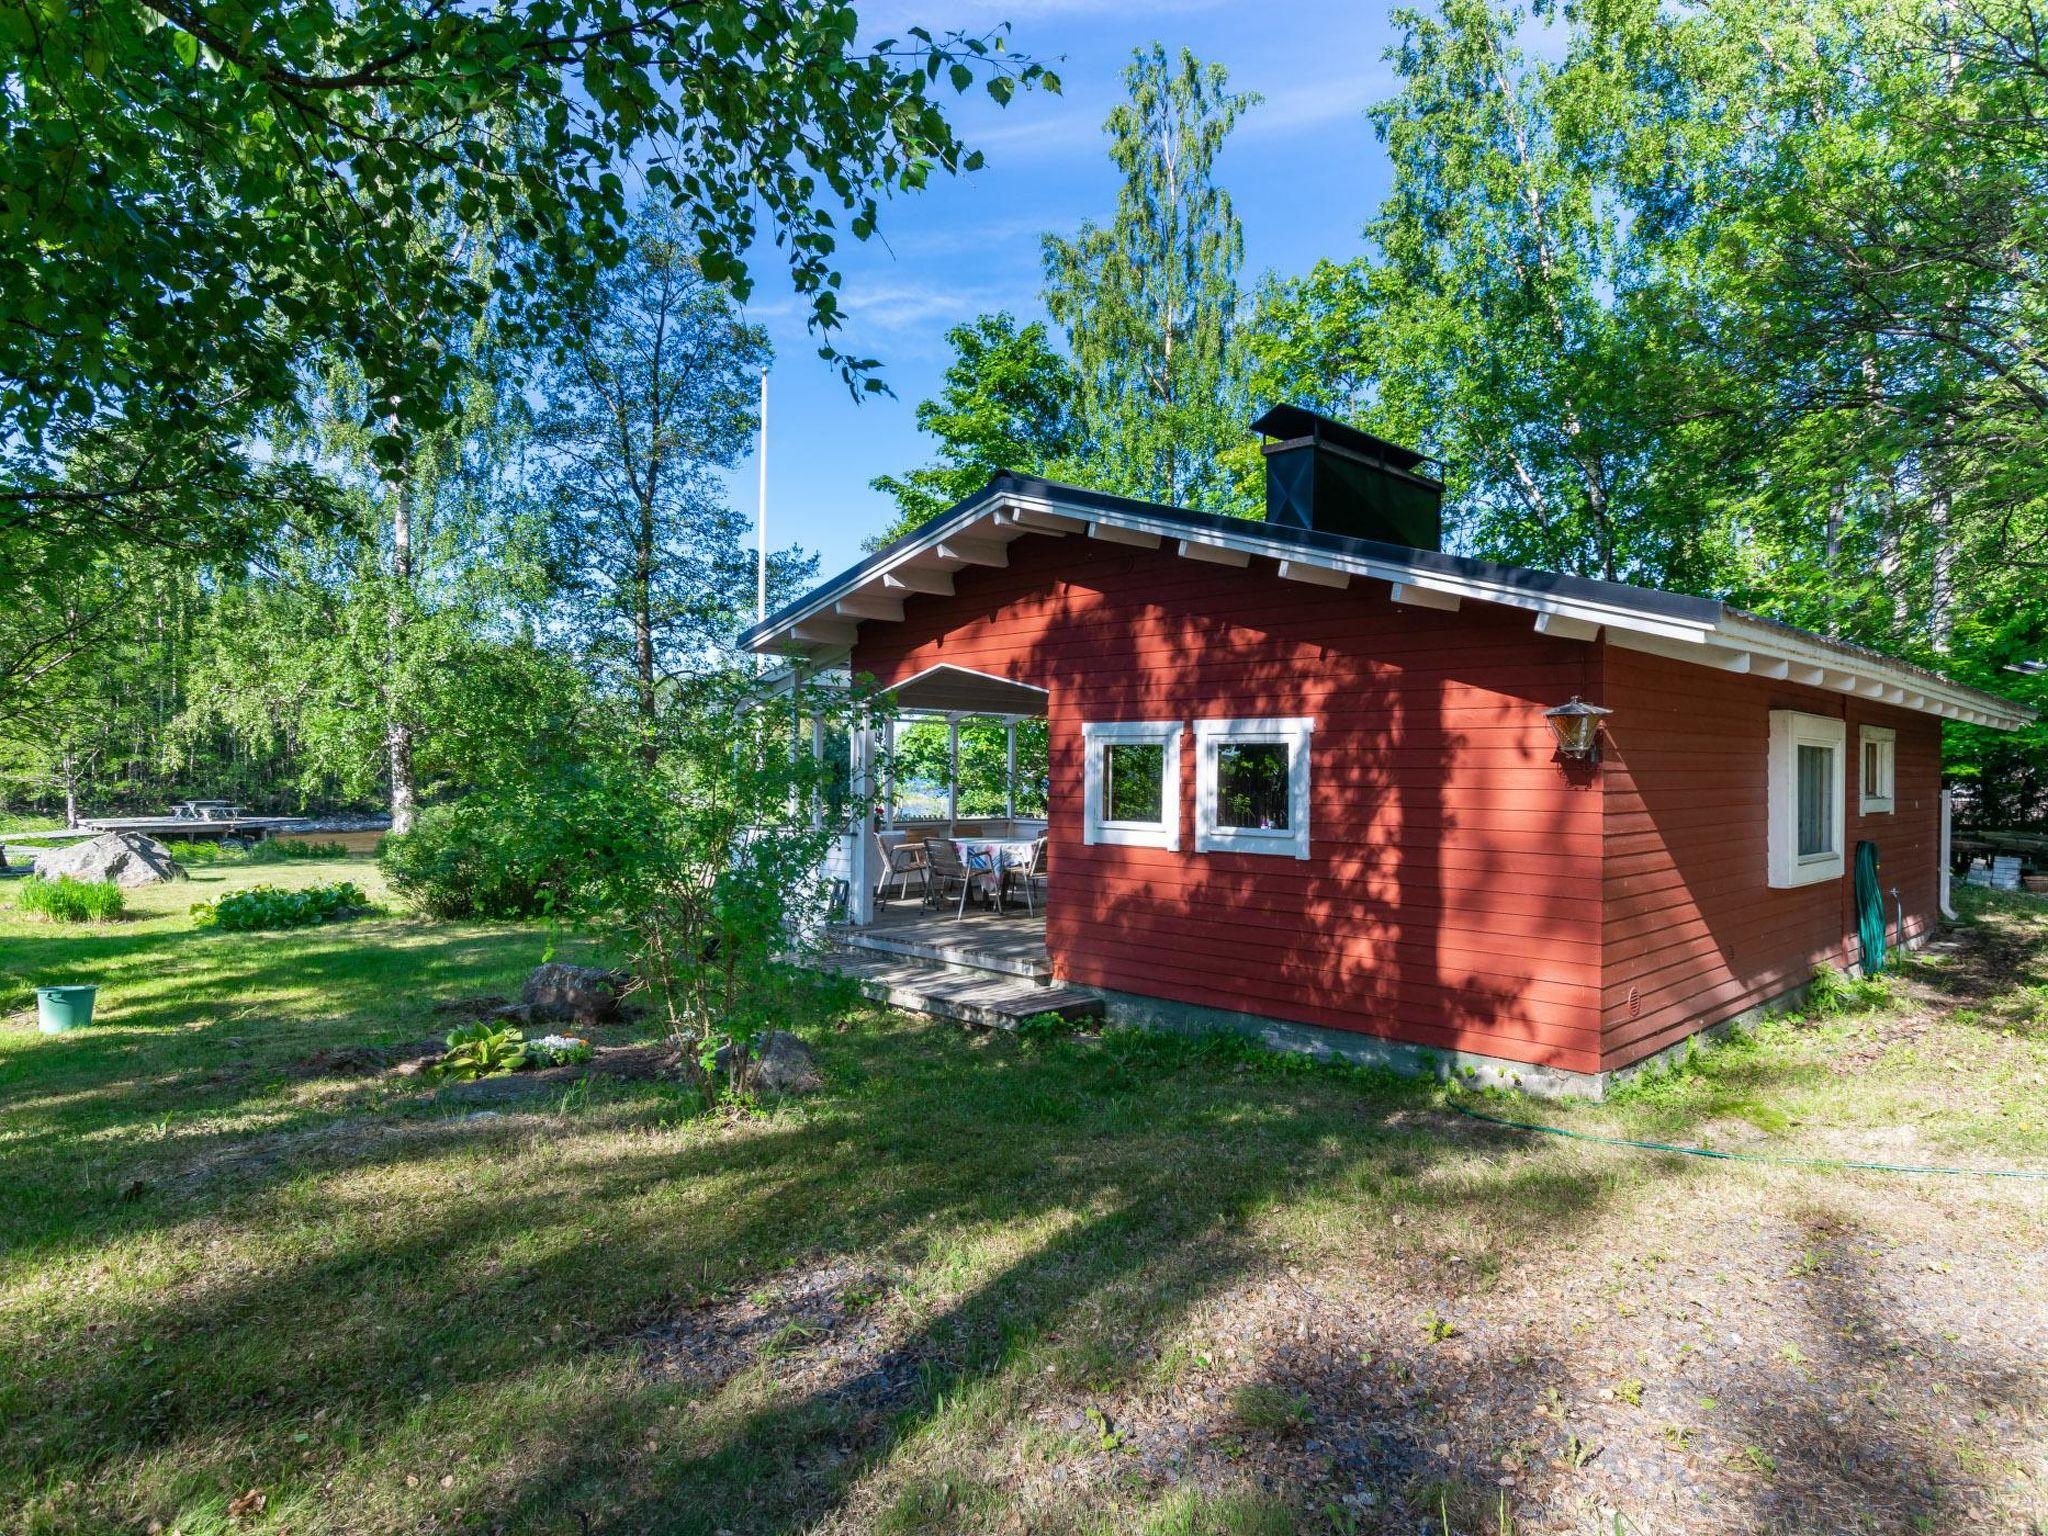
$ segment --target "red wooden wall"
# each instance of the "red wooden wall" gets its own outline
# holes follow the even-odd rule
[[[1049,688],[1053,892],[1047,942],[1057,972],[1075,982],[1584,1071],[1600,1066],[1601,796],[1596,780],[1560,770],[1540,711],[1577,693],[1598,696],[1598,647],[1535,635],[1528,615],[1470,603],[1458,614],[1395,606],[1377,582],[1341,592],[1280,580],[1263,561],[1241,571],[1071,537],[1014,543],[1009,568],[960,570],[954,597],[910,597],[904,624],[863,624],[853,665],[887,684],[944,661]],[[1081,723],[1099,721],[1313,715],[1311,859],[1194,852],[1192,733],[1183,737],[1181,851],[1083,845]]]
[[[945,662],[1049,689],[1053,893],[1047,943],[1057,974],[1090,985],[1588,1072],[1617,1068],[1808,979],[1815,962],[1853,960],[1850,878],[1787,891],[1767,887],[1764,849],[1769,709],[1788,706],[1848,718],[1848,845],[1873,837],[1916,933],[1935,920],[1940,741],[1938,721],[1842,696],[1535,633],[1528,614],[1470,602],[1455,614],[1396,606],[1377,582],[1340,592],[1281,580],[1261,561],[1244,571],[1074,538],[1029,537],[1011,546],[1011,566],[958,571],[954,597],[909,596],[903,624],[863,624],[853,665],[886,685]],[[1312,715],[1312,858],[1195,852],[1193,738],[1183,735],[1180,851],[1082,843],[1082,722]],[[1606,759],[1597,774],[1559,763],[1541,711],[1576,693],[1612,707]],[[1857,811],[1860,723],[1897,730],[1896,811],[1864,818]]]
[[[1940,721],[1827,691],[1704,669],[1610,646],[1605,649],[1604,702],[1614,710],[1602,778],[1606,802],[1603,1012],[1606,1068],[1615,1069],[1808,980],[1815,964],[1854,962],[1853,862],[1841,880],[1772,890],[1765,876],[1769,710],[1787,708],[1847,719],[1846,846],[1867,838],[1879,844],[1881,885],[1901,891],[1910,932],[1917,935],[1938,918]],[[1861,816],[1858,728],[1867,723],[1897,730],[1895,810]]]

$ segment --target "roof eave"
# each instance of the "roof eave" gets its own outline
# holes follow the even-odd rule
[[[739,644],[750,651],[796,654],[820,665],[848,658],[861,623],[894,620],[904,600],[950,582],[951,571],[978,564],[1006,564],[1008,544],[1027,536],[1069,536],[1178,549],[1184,556],[1246,566],[1253,557],[1278,561],[1281,574],[1323,585],[1345,585],[1353,579],[1387,582],[1398,600],[1439,608],[1470,599],[1532,612],[1539,631],[1562,638],[1591,639],[1604,630],[1613,643],[1711,668],[1786,679],[1997,729],[2017,729],[2036,718],[2033,710],[1899,661],[1728,608],[1717,601],[1198,513],[1003,473],[944,513],[742,633]]]

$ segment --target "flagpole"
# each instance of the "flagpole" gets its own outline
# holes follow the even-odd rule
[[[767,490],[768,372],[764,367],[760,379],[760,438],[758,456],[757,547],[757,622],[765,620],[767,599],[768,548],[767,539]]]

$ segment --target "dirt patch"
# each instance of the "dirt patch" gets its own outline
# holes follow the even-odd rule
[[[1428,1283],[1419,1264],[1271,1269],[1214,1298],[1189,1319],[1160,1381],[1079,1399],[1047,1392],[1031,1417],[1082,1450],[1067,1472],[1102,1485],[1231,1487],[1243,1478],[1358,1531],[1469,1530],[1494,1530],[1504,1507],[1515,1531],[1613,1530],[1613,1510],[1630,1511],[1630,1530],[1732,1534],[1765,1529],[1896,1531],[1998,1528],[1999,1486],[2026,1472],[2048,1391],[2034,1363],[2048,1357],[2048,1314],[2039,1280],[2007,1250],[1966,1251],[1950,1231],[1938,1243],[1897,1242],[1840,1220],[1702,1219],[1700,1213],[1585,1247],[1604,1257],[1505,1285]]]
[[[364,1077],[408,1065],[416,1072],[420,1063],[440,1055],[444,1048],[439,1040],[426,1040],[391,1046],[355,1046],[323,1048],[293,1064],[288,1070],[288,1077],[303,1079]]]
[[[564,1084],[586,1077],[624,1081],[675,1081],[685,1074],[686,1066],[680,1050],[665,1042],[657,1044],[625,1045],[595,1045],[592,1059],[588,1063],[559,1066],[531,1074],[541,1082]]]
[[[590,1061],[443,1085],[440,1090],[441,1097],[458,1102],[498,1102],[561,1090],[585,1080],[621,1082],[675,1082],[686,1074],[685,1062],[674,1046],[664,1044],[594,1045]],[[387,1069],[387,1076],[420,1077],[441,1052],[437,1045],[423,1058],[398,1062]]]
[[[643,1368],[649,1376],[712,1391],[751,1367],[769,1371],[779,1389],[810,1399],[849,1405],[865,1419],[907,1400],[916,1389],[926,1351],[893,1301],[894,1284],[877,1269],[843,1261],[822,1261],[790,1271],[742,1295],[687,1310],[642,1336]]]
[[[433,1004],[431,1011],[436,1016],[456,1020],[477,1021],[491,1016],[513,1005],[513,1000],[501,995],[481,995],[472,997],[442,1000]]]

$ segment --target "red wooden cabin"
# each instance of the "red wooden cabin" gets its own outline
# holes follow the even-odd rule
[[[982,492],[747,631],[744,644],[870,675],[909,703],[1042,709],[1050,725],[1050,891],[1043,946],[1051,972],[1132,1018],[1245,1026],[1283,1042],[1373,1059],[1459,1065],[1555,1091],[1587,1091],[1691,1035],[1796,994],[1819,965],[1857,961],[1854,849],[1875,843],[1892,942],[1916,942],[1940,919],[1946,886],[1941,720],[2017,728],[2028,710],[1885,656],[1694,597],[1465,559],[1438,550],[1438,486],[1413,453],[1297,409],[1267,414],[1268,511],[1264,523],[1219,517],[1003,474]],[[1548,713],[1576,698],[1597,706],[1591,753],[1569,752]],[[873,919],[872,838],[853,838],[852,921]]]

